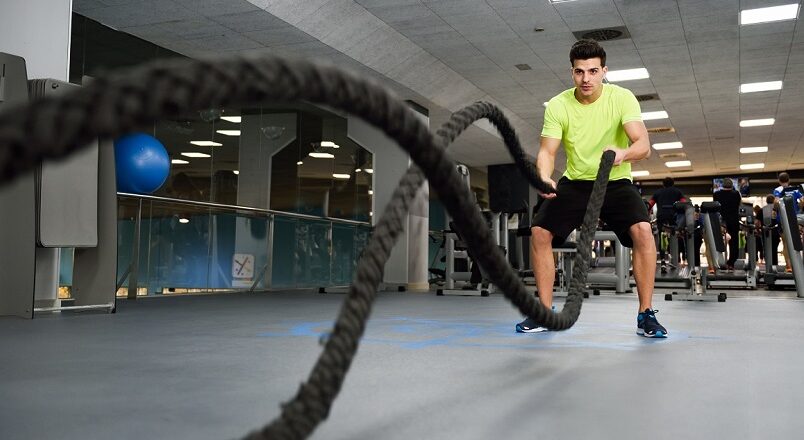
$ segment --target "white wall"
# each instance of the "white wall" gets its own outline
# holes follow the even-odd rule
[[[0,52],[21,56],[26,59],[28,78],[51,78],[67,81],[69,74],[69,62],[72,0],[1,0],[0,5]]]

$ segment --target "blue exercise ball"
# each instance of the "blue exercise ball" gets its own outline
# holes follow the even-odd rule
[[[117,187],[118,191],[123,192],[142,194],[151,194],[162,186],[169,176],[170,166],[170,158],[165,148],[161,142],[152,136],[144,133],[133,133],[118,138],[114,143]]]

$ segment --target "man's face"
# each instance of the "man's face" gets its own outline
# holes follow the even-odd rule
[[[601,58],[592,58],[587,60],[576,59],[573,64],[572,72],[573,80],[578,92],[583,96],[588,97],[595,95],[602,87],[602,81],[607,71],[607,67],[601,66]]]

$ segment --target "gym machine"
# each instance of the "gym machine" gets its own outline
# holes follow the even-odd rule
[[[451,229],[443,231],[444,237],[445,265],[443,287],[436,290],[438,296],[454,295],[461,296],[489,296],[494,290],[494,286],[489,284],[484,270],[480,267],[481,280],[475,284],[471,282],[472,268],[477,263],[473,261],[454,226],[453,222],[447,220]],[[491,230],[494,241],[505,252],[508,247],[508,234],[507,230],[508,214],[485,211],[483,213]],[[470,187],[469,169],[463,165],[458,165],[457,169],[467,186]],[[464,263],[459,271],[456,264],[459,260]]]
[[[4,244],[0,254],[0,285],[4,288],[0,298],[0,316],[16,316],[30,319],[37,313],[95,310],[115,312],[117,258],[117,201],[114,156],[110,140],[100,140],[60,161],[46,161],[33,171],[0,188],[0,242]],[[24,58],[0,52],[0,111],[33,99],[59,94],[79,86],[52,79],[28,80]],[[70,300],[57,298],[60,248],[74,248],[74,259]]]
[[[591,289],[594,295],[599,295],[601,290],[613,290],[617,294],[632,292],[629,281],[630,277],[631,255],[629,249],[623,246],[613,231],[600,230],[595,232],[594,239],[598,244],[604,241],[610,241],[614,250],[614,257],[602,256],[597,256],[591,263],[587,276],[586,285],[588,289]]]
[[[790,259],[790,264],[792,268],[792,273],[780,272],[776,272],[771,264],[765,264],[771,268],[766,270],[764,280],[768,287],[773,288],[784,287],[794,287],[797,291],[797,297],[804,297],[804,267],[802,261],[802,250],[804,250],[804,245],[798,229],[798,225],[793,204],[794,202],[793,197],[787,196],[780,200],[779,205],[780,212],[779,214],[780,220],[781,238],[787,251],[787,258]],[[766,254],[766,262],[769,261],[770,254]],[[771,246],[766,245],[766,250]]]
[[[753,233],[754,226],[752,209],[745,205],[740,207],[739,216],[745,218],[745,222],[741,222],[741,227],[748,231],[746,239],[746,248],[749,258],[736,260],[733,272],[727,272],[725,255],[726,247],[725,242],[721,233],[720,206],[719,202],[704,202],[701,206],[701,212],[704,217],[704,241],[706,245],[708,256],[708,268],[712,273],[703,273],[707,287],[736,288],[742,288],[755,289],[757,285],[756,239]],[[733,240],[738,240],[738,237],[732,237]]]
[[[655,287],[662,288],[675,288],[686,289],[682,291],[674,291],[665,295],[665,300],[670,301],[675,300],[698,301],[716,300],[724,303],[728,296],[724,293],[709,293],[705,277],[705,271],[702,267],[696,266],[694,262],[700,263],[700,256],[696,255],[697,251],[694,239],[697,226],[695,219],[695,209],[690,202],[676,202],[673,209],[683,214],[683,221],[674,234],[670,235],[671,251],[671,261],[677,262],[675,266],[671,265],[663,271],[661,266],[657,269],[655,283]],[[688,263],[686,267],[680,267],[677,242],[679,237],[683,240],[686,250]],[[706,212],[702,206],[701,215]]]

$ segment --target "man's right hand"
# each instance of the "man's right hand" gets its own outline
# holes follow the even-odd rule
[[[555,192],[551,193],[545,193],[539,192],[540,196],[546,199],[552,199],[556,197],[557,195]],[[555,190],[557,187],[557,185],[552,179],[548,178],[542,178],[542,180]]]

